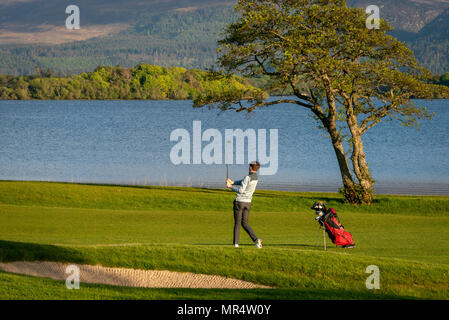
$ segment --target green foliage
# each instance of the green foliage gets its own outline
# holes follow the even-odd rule
[[[41,72],[31,76],[20,77],[8,76],[0,76],[0,99],[6,99],[192,99],[202,94],[210,95],[214,93],[236,91],[234,90],[245,91],[257,90],[242,78],[234,77],[229,81],[225,79],[208,79],[205,71],[197,70],[188,70],[178,67],[169,68],[143,63],[128,70],[119,66],[114,67],[104,66],[97,67],[92,73],[82,73],[73,77],[57,78],[46,72],[44,76]]]
[[[364,188],[359,184],[353,184],[339,189],[339,194],[340,192],[343,196],[346,202],[350,204],[371,204],[374,192],[373,192],[372,188],[371,188],[367,190]]]
[[[449,72],[448,72],[444,74],[439,77],[436,82],[437,84],[444,85],[449,87]]]
[[[437,86],[433,86],[438,89],[434,89],[434,94],[435,98],[444,99],[449,99],[449,72],[446,73],[440,76],[436,76],[431,83],[435,84]]]
[[[440,77],[440,81],[446,85],[449,85],[449,72],[448,72],[444,74]]]

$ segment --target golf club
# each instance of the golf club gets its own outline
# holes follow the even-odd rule
[[[231,141],[227,140],[229,141],[226,141],[225,148],[225,156],[226,172],[226,179],[229,179],[229,167],[227,159],[228,160],[227,150],[227,146]]]

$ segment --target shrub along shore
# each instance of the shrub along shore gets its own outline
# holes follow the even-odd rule
[[[139,99],[160,100],[170,99],[177,100],[193,100],[200,94],[205,95],[214,94],[218,92],[222,94],[231,91],[240,91],[257,90],[246,80],[240,77],[233,76],[229,78],[213,78],[205,71],[194,69],[189,70],[179,67],[173,67],[169,68],[142,63],[133,68],[128,69],[118,66],[114,67],[102,66],[98,67],[91,73],[84,72],[76,76],[57,77],[50,71],[43,72],[39,69],[36,75],[19,76],[0,75],[0,99],[9,100],[116,100],[120,99],[127,100]]]
[[[273,96],[280,95],[293,95],[292,90],[279,90],[269,76],[259,76],[251,79],[234,76],[227,78],[215,77],[203,70],[195,69],[187,69],[179,67],[164,67],[142,63],[133,68],[128,69],[118,66],[99,66],[92,72],[88,73],[84,72],[74,76],[56,76],[51,70],[43,71],[38,68],[36,74],[23,76],[0,75],[0,99],[7,100],[194,100],[200,96],[225,96],[230,92],[248,92],[254,90],[268,97],[268,93]],[[449,98],[448,79],[449,73],[435,79],[435,84],[441,85],[442,90],[434,94],[435,98]],[[299,87],[305,88],[304,83],[298,83]]]

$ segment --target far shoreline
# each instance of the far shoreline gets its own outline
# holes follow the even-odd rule
[[[22,180],[0,179],[0,183],[10,182],[13,183],[60,184],[84,186],[116,187],[129,188],[154,189],[170,189],[174,190],[178,189],[195,190],[208,190],[227,191],[227,189],[211,183],[204,186],[195,185],[189,186],[185,184],[173,185],[159,185],[145,184],[115,183],[93,182],[81,182],[59,181],[33,180]],[[335,196],[341,194],[337,191],[306,190],[276,189],[262,186],[257,189],[263,192],[275,192],[280,194],[285,193],[303,195],[320,195],[324,194]],[[397,197],[415,197],[438,198],[442,198],[449,197],[449,193],[442,193],[434,194],[430,193],[426,194],[420,193],[398,193],[393,191],[390,193],[375,193],[375,197],[377,196],[386,197],[390,196]],[[393,186],[391,190],[395,190]],[[301,189],[301,186],[297,187]]]
[[[0,101],[45,101],[49,102],[54,101],[78,101],[82,102],[89,101],[108,101],[106,102],[113,101],[159,101],[163,102],[168,101],[187,101],[192,103],[193,106],[193,100],[191,99],[1,99],[0,97]],[[432,99],[410,99],[413,101],[424,101],[445,100],[449,101],[449,98],[434,98]],[[286,95],[270,95],[269,97],[294,97],[296,96]]]

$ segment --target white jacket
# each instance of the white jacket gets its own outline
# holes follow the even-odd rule
[[[239,181],[235,181],[233,187],[232,185],[232,190],[236,192],[237,192],[237,194],[235,200],[236,201],[240,202],[251,203],[252,197],[254,192],[255,192],[258,181],[258,177],[257,173],[253,172],[250,172],[245,178]]]

